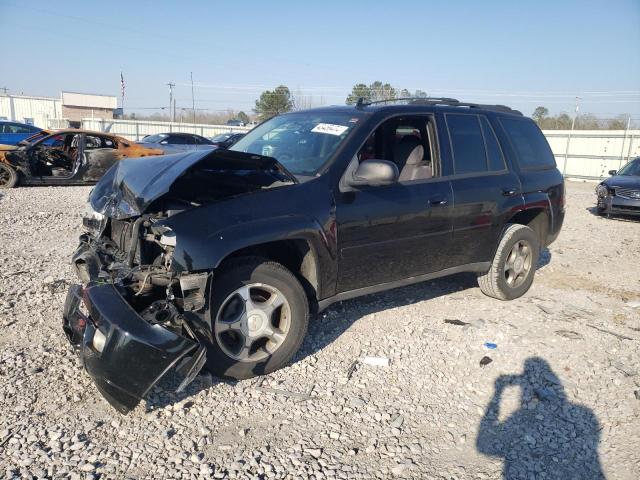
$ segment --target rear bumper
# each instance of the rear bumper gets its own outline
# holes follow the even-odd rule
[[[120,294],[113,284],[104,283],[100,284],[90,283],[86,288],[76,285],[70,287],[65,303],[63,315],[63,329],[68,339],[78,354],[85,369],[107,401],[124,415],[132,410],[156,383],[170,370],[175,369],[182,379],[178,391],[185,387],[197,374],[206,360],[205,347],[200,343],[177,334],[165,327],[147,322],[138,315]]]
[[[597,204],[598,208],[601,209],[602,213],[610,214],[633,215],[640,215],[640,200],[622,198],[617,196],[609,195],[605,197],[598,197]]]

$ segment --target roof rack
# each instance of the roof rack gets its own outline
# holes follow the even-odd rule
[[[359,97],[355,108],[362,108],[370,105],[405,101],[410,105],[429,105],[433,106],[437,105],[452,106],[483,109],[508,113],[523,115],[520,111],[512,109],[510,107],[503,105],[479,104],[475,103],[463,102],[453,98],[427,97],[405,97],[372,101],[366,101],[363,97]]]

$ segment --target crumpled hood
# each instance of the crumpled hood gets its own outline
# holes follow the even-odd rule
[[[102,178],[96,185],[90,194],[89,201],[94,210],[111,218],[122,219],[142,215],[152,202],[168,192],[175,181],[189,169],[207,157],[219,162],[221,168],[246,171],[257,170],[273,170],[279,172],[286,180],[297,183],[297,179],[273,158],[241,152],[218,149],[176,153],[176,154],[126,159],[117,162]]]
[[[613,176],[601,182],[612,188],[618,187],[627,188],[635,188],[640,189],[640,176],[632,176],[621,175],[617,176]]]
[[[0,145],[0,151],[10,151],[17,150],[19,147],[17,145],[1,144]]]

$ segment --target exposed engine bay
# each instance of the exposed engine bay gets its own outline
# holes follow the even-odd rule
[[[179,391],[192,381],[205,363],[207,347],[213,340],[207,308],[212,272],[210,268],[196,269],[177,265],[173,258],[181,237],[187,244],[188,232],[172,230],[179,214],[251,192],[294,183],[296,179],[278,165],[274,159],[225,150],[221,153],[205,151],[121,161],[104,176],[89,195],[90,213],[82,220],[86,231],[72,260],[82,284],[70,287],[65,306],[64,330],[98,388],[108,401],[122,413],[129,412],[168,371],[173,370],[181,377]]]

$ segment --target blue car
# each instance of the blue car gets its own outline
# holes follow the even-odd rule
[[[43,129],[31,125],[14,122],[0,121],[0,144],[11,145],[16,145],[21,141],[36,133],[40,132]]]

